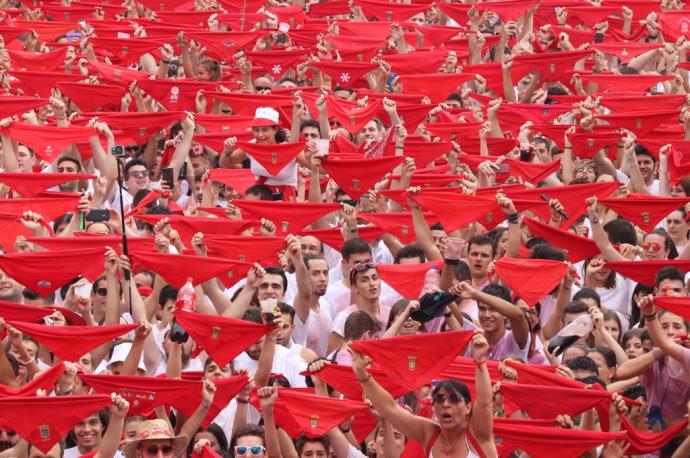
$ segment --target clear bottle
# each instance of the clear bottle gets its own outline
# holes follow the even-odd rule
[[[187,280],[183,286],[178,292],[176,303],[176,309],[185,312],[194,312],[195,308],[196,297],[191,278],[187,278]],[[178,343],[183,343],[188,341],[189,337],[188,333],[173,319],[170,337],[171,341]]]
[[[440,283],[440,275],[437,266],[433,265],[426,273],[424,279],[424,283],[421,292],[422,296],[427,293],[431,293],[441,291],[439,287]]]

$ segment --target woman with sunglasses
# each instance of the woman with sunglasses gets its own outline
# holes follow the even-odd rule
[[[486,356],[489,346],[482,331],[477,331],[472,340],[472,356],[476,366],[475,373],[477,398],[472,402],[467,386],[456,380],[443,381],[432,390],[433,420],[415,415],[399,406],[391,395],[375,381],[368,369],[371,359],[351,349],[352,357],[352,367],[356,378],[363,388],[367,397],[382,417],[405,435],[421,444],[429,458],[478,458],[482,456],[492,458],[497,456],[493,435],[492,388],[488,370],[486,364]]]

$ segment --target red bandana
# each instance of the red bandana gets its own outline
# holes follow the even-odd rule
[[[256,179],[249,169],[211,169],[209,172],[209,180],[221,183],[242,195],[244,195],[246,189],[256,184]]]
[[[497,14],[504,23],[516,21],[524,15],[534,6],[536,0],[504,0],[500,1],[491,1],[485,2],[479,5],[483,11],[491,11]]]
[[[451,151],[452,145],[446,142],[431,142],[412,140],[408,139],[405,143],[404,148],[404,157],[411,157],[415,159],[415,164],[420,167],[425,167],[445,154]]]
[[[47,99],[31,97],[13,96],[0,96],[0,117],[3,118],[19,115],[30,110],[34,110],[48,103]]]
[[[89,62],[88,65],[110,83],[128,87],[133,82],[148,77],[147,73],[131,69],[127,67],[124,67],[97,62]]]
[[[404,159],[402,156],[390,156],[370,159],[343,159],[327,160],[323,162],[324,169],[328,172],[329,176],[353,199],[358,199],[368,191],[374,187],[377,182],[384,178],[384,176],[402,163]],[[362,170],[367,170],[366,174],[361,173]]]
[[[217,32],[195,31],[186,31],[187,36],[199,42],[205,46],[210,54],[221,60],[229,60],[239,50],[246,47],[248,50],[254,42],[262,35],[256,32]]]
[[[257,107],[271,107],[279,110],[284,106],[291,106],[295,99],[291,96],[285,95],[266,95],[238,93],[229,93],[213,91],[209,91],[205,93],[207,98],[218,100],[231,107],[234,113],[241,115],[251,116],[252,121]],[[241,130],[241,125],[237,127]]]
[[[216,132],[223,132],[248,130],[253,120],[253,116],[231,115],[199,114],[195,114],[195,123],[203,128],[207,133]],[[225,170],[223,169],[211,169],[209,172]]]
[[[144,221],[154,226],[160,220],[164,218],[168,219],[171,226],[179,232],[181,239],[185,242],[190,241],[193,236],[198,232],[206,234],[227,234],[238,235],[255,225],[254,221],[242,220],[230,220],[223,218],[212,218],[191,216],[171,215],[137,215],[136,218]]]
[[[130,137],[139,144],[143,144],[147,142],[149,137],[172,124],[182,120],[187,115],[183,112],[109,112],[107,113],[98,113],[98,117],[109,125],[122,131],[124,135]]]
[[[62,360],[75,362],[82,356],[97,347],[137,328],[137,324],[116,325],[108,326],[49,326],[30,323],[16,322],[8,322],[11,326],[32,337]]]
[[[574,154],[580,158],[592,158],[599,150],[615,145],[621,137],[621,133],[610,130],[605,130],[603,131],[581,132],[568,134],[568,139],[571,143]]]
[[[690,320],[690,298],[686,297],[680,297],[660,296],[654,298],[654,304],[661,308],[681,317],[687,320]]]
[[[424,190],[419,194],[410,196],[420,205],[437,215],[441,222],[446,232],[451,232],[467,225],[481,218],[483,218],[489,222],[500,223],[504,218],[503,214],[495,199],[458,194],[447,192],[428,192],[428,190]]]
[[[159,274],[174,288],[179,289],[184,285],[187,278],[191,278],[195,286],[216,277],[224,281],[226,277],[232,281],[232,285],[241,279],[251,265],[247,263],[222,258],[204,257],[193,255],[150,253],[152,252],[130,252],[130,258],[135,266],[153,271]]]
[[[342,58],[347,61],[366,62],[371,61],[385,44],[385,40],[378,38],[374,38],[351,36],[328,36],[327,39],[338,51]]]
[[[565,134],[568,129],[574,125],[570,124],[557,125],[551,124],[538,124],[533,126],[532,126],[531,130],[549,138],[557,144],[561,149],[565,148]]]
[[[377,100],[361,107],[358,103],[331,96],[327,96],[327,100],[329,116],[333,117],[351,134],[355,134],[368,122],[375,116],[380,106],[380,101]]]
[[[558,366],[551,366],[524,364],[516,361],[507,360],[503,363],[516,370],[518,374],[517,383],[522,384],[574,388],[572,389],[583,389],[585,385],[578,381],[570,379],[554,374]]]
[[[222,456],[218,454],[211,448],[207,445],[206,445],[202,448],[201,453],[197,453],[195,448],[191,456],[194,458],[222,458]]]
[[[370,356],[380,368],[398,378],[401,384],[413,390],[435,378],[468,346],[474,334],[474,331],[450,331],[450,332],[401,336],[378,340],[356,341],[352,343],[353,349],[360,353]]]
[[[509,165],[508,175],[522,179],[523,181],[536,184],[550,176],[560,169],[560,160],[542,164],[538,163],[529,163],[514,159],[506,159],[505,162]]]
[[[662,448],[684,429],[688,424],[688,419],[681,420],[663,431],[658,433],[641,430],[636,429],[629,421],[626,415],[621,415],[621,428],[624,432],[626,436],[626,440],[631,446],[625,450],[628,455],[643,455],[656,452]]]
[[[22,252],[0,255],[0,268],[11,277],[26,287],[42,295],[49,295],[81,274],[89,270],[96,264],[102,261],[103,251],[99,249],[82,249],[84,250],[61,251],[46,251]]]
[[[64,61],[67,48],[58,48],[57,50],[48,52],[40,53],[27,52],[8,49],[13,68],[18,69],[22,69],[36,71],[52,71],[57,69]]]
[[[415,131],[420,123],[424,122],[430,110],[430,106],[427,104],[410,104],[402,102],[397,104],[397,111],[402,122],[409,131]],[[382,113],[379,113],[379,117],[381,118]]]
[[[89,180],[95,178],[95,176],[86,174],[40,173],[4,172],[0,172],[0,182],[8,186],[23,197],[35,197],[45,191],[54,186],[71,181],[84,180]]]
[[[248,263],[261,262],[276,255],[281,250],[286,247],[285,238],[277,237],[238,236],[232,235],[208,235],[204,237],[204,242],[208,247],[210,255],[225,258],[237,259],[237,260]]]
[[[358,215],[359,218],[375,224],[386,232],[395,236],[404,244],[412,243],[416,240],[416,236],[411,213],[401,212],[390,212],[388,213],[363,213]],[[431,213],[425,213],[424,215],[428,225],[434,225],[439,220]]]
[[[361,7],[362,10],[369,19],[374,18],[380,21],[397,21],[395,22],[405,21],[420,13],[422,13],[429,9],[430,3],[405,4],[399,3],[392,4],[388,2],[371,0],[357,0],[356,5]]]
[[[565,251],[570,262],[576,263],[595,256],[600,252],[594,241],[588,238],[580,236],[568,230],[564,230],[541,222],[531,218],[526,218],[522,221],[526,224],[533,236],[543,238],[552,245]]]
[[[443,261],[433,261],[433,262],[406,264],[381,264],[377,266],[380,278],[388,284],[404,298],[416,300],[421,296],[421,291],[424,285],[424,278],[427,272],[435,265],[439,271],[443,265]]]
[[[260,144],[251,142],[237,141],[237,147],[249,155],[272,175],[277,176],[286,167],[304,150],[306,143],[302,142],[271,144]]]
[[[689,198],[658,197],[645,194],[631,194],[624,198],[606,199],[602,199],[597,201],[624,218],[629,220],[641,228],[646,232],[652,231],[658,222],[662,220],[671,212],[685,205],[690,199]]]
[[[231,318],[201,314],[177,310],[174,314],[177,323],[185,329],[198,345],[198,351],[205,350],[218,365],[223,367],[243,351],[255,343],[263,336],[270,331],[271,327],[247,321]]]
[[[92,395],[84,396],[74,395],[72,396],[59,396],[41,397],[33,396],[0,398],[0,423],[9,426],[23,438],[44,453],[46,453],[71,430],[73,426],[99,410],[112,404],[110,395]]]
[[[39,36],[39,40],[45,42],[50,42],[54,41],[58,38],[64,36],[67,32],[75,30],[81,30],[79,24],[71,22],[49,21],[22,20],[17,19],[13,22],[15,26],[29,30],[34,30]]]
[[[290,51],[281,49],[279,50],[258,51],[247,53],[253,64],[267,69],[275,79],[280,79],[288,69],[295,68],[298,63],[304,59],[305,55],[304,50],[299,49]]]
[[[128,66],[135,62],[143,55],[156,49],[165,43],[159,40],[136,38],[135,39],[121,38],[89,37],[89,41],[95,49],[103,50],[110,54],[117,62],[125,66]]]
[[[9,137],[17,141],[30,147],[37,154],[47,162],[53,162],[65,149],[74,144],[82,142],[86,142],[93,136],[97,135],[96,129],[89,127],[64,127],[42,126],[30,124],[12,123],[8,128],[2,129],[3,133]]]
[[[81,111],[95,111],[100,108],[104,108],[108,111],[116,111],[120,109],[121,101],[126,92],[125,88],[117,85],[95,84],[68,82],[61,82],[56,84],[62,94],[68,97],[78,106]]]
[[[606,121],[615,126],[629,130],[634,133],[636,137],[644,137],[661,124],[668,123],[673,123],[678,121],[678,110],[664,111],[640,111],[631,106],[629,112],[625,113],[604,115],[597,115],[595,116]]]
[[[572,72],[574,67],[577,62],[589,56],[593,52],[590,50],[577,50],[573,51],[564,51],[548,54],[548,60],[543,53],[535,54],[524,54],[516,57],[513,66],[512,75],[514,82],[520,79],[531,70],[539,72],[542,82],[547,81],[557,81],[563,79],[569,79],[568,74]],[[516,67],[515,63],[522,64]]]
[[[216,84],[196,81],[157,79],[145,79],[137,81],[137,85],[162,105],[169,111],[196,111],[196,101],[198,92],[202,91],[215,89]]]
[[[616,6],[599,6],[595,8],[587,6],[568,6],[568,19],[572,18],[576,20],[574,25],[584,24],[592,30],[596,24],[604,21],[613,14],[620,14],[621,8]]]
[[[248,384],[248,378],[244,375],[231,377],[214,379],[213,382],[216,387],[216,391],[213,402],[206,416],[201,424],[202,429],[208,427],[223,409],[225,409],[230,401]],[[198,387],[186,396],[181,396],[176,398],[172,401],[172,405],[183,413],[188,418],[192,416],[202,401],[201,394],[202,383],[200,381]]]
[[[690,272],[690,261],[680,260],[643,260],[639,261],[606,261],[605,268],[613,270],[624,276],[644,285],[655,286],[655,278],[658,271],[664,267],[674,267],[680,270],[684,273]]]
[[[445,100],[449,94],[456,91],[459,86],[476,78],[474,73],[433,73],[406,75],[401,75],[400,80],[406,93],[415,94],[423,94],[429,97],[433,103],[439,103]]]
[[[245,214],[250,215],[257,219],[261,218],[265,218],[273,221],[276,226],[278,234],[286,235],[290,233],[295,233],[303,229],[318,219],[332,212],[340,210],[340,205],[333,203],[282,202],[276,201],[259,201],[233,200],[232,204],[239,208]]]
[[[619,58],[623,63],[627,63],[634,58],[651,50],[661,48],[663,43],[630,42],[608,42],[604,43],[592,43],[591,48]],[[594,8],[587,8],[591,11]],[[568,9],[569,13],[572,9]]]
[[[309,235],[315,237],[324,244],[340,252],[345,241],[340,227],[329,229],[323,229],[299,231],[298,234],[305,236]],[[358,227],[358,237],[367,242],[368,243],[372,243],[381,237],[385,232],[385,230],[377,226],[371,225]]]
[[[678,110],[685,102],[685,96],[681,95],[656,95],[652,96],[646,96],[642,99],[648,109],[656,111],[663,111]],[[626,112],[630,107],[630,103],[639,103],[641,99],[639,95],[626,95],[604,94],[602,98],[601,104],[605,106],[614,112]]]
[[[504,114],[508,113],[513,114],[521,125],[526,121],[531,121],[535,124],[539,124],[543,123],[547,124],[559,116],[573,110],[573,106],[569,104],[530,104],[508,103],[501,105],[499,113],[499,121],[503,121]]]
[[[673,78],[673,75],[661,75],[639,74],[630,75],[628,74],[590,74],[581,76],[582,84],[593,84],[597,86],[597,91],[601,92],[608,91],[612,92],[629,91],[645,91],[651,87],[663,82],[668,81]],[[638,101],[643,100],[638,98]]]
[[[61,362],[45,371],[40,373],[27,383],[20,388],[16,388],[0,385],[0,398],[11,396],[11,397],[26,396],[33,396],[38,389],[43,389],[49,392],[53,390],[57,381],[63,373],[65,369],[64,363]]]
[[[495,270],[500,279],[513,290],[514,295],[524,300],[530,307],[534,307],[538,301],[555,289],[568,271],[568,266],[565,262],[536,259],[519,259],[504,257],[495,262]]]
[[[315,373],[308,371],[303,372],[301,375],[313,375],[334,388],[348,399],[366,401],[366,396],[361,386],[357,381],[351,366],[347,366],[335,364],[326,364],[321,370]],[[389,377],[386,372],[377,368],[371,367],[370,372],[377,382],[390,394],[395,398],[402,396],[408,392],[408,389],[400,385],[393,377]]]

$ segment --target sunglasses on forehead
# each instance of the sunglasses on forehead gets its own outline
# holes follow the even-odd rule
[[[356,278],[357,274],[365,271],[371,269],[376,269],[376,265],[372,262],[365,262],[356,264],[351,270],[350,273],[350,283],[352,284]]]

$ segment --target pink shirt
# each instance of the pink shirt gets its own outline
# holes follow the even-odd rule
[[[687,404],[690,399],[690,349],[682,347],[683,362],[681,363],[669,357],[654,362],[644,374],[640,375],[640,383],[646,389],[649,406],[660,406],[663,416],[672,421],[680,420],[687,412]]]

